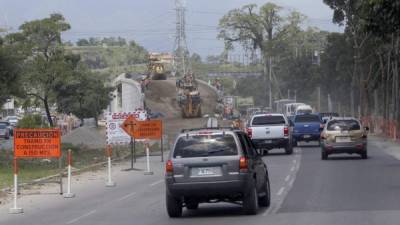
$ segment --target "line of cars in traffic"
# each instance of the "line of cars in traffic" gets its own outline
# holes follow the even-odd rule
[[[247,134],[251,137],[253,142],[260,151],[265,154],[274,149],[284,148],[286,154],[293,154],[293,147],[298,146],[298,143],[303,141],[307,142],[316,141],[321,148],[321,159],[326,160],[329,155],[345,153],[350,154],[358,154],[364,159],[368,158],[367,145],[367,138],[369,127],[363,127],[360,121],[355,118],[349,117],[341,117],[336,113],[314,113],[307,112],[287,117],[281,113],[261,113],[253,115],[249,120],[246,128]]]

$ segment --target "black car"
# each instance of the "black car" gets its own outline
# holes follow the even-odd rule
[[[243,211],[247,214],[256,214],[259,206],[268,207],[270,204],[270,186],[267,167],[249,137],[243,132],[239,130],[215,128],[215,129],[202,128],[182,132],[177,138],[166,165],[165,181],[166,183],[166,206],[169,217],[180,217],[182,214],[182,208],[185,207],[190,210],[194,210],[198,208],[200,203],[230,202],[243,205]]]

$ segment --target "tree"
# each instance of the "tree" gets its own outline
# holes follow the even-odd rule
[[[80,39],[76,42],[77,46],[89,46],[90,44],[88,40],[83,38],[84,39]]]
[[[20,26],[21,33],[11,34],[9,38],[11,43],[21,49],[27,54],[24,65],[23,86],[27,96],[31,96],[38,99],[42,102],[45,109],[48,121],[50,126],[54,126],[50,111],[51,104],[53,103],[52,97],[54,97],[55,86],[69,75],[68,67],[65,63],[65,57],[61,40],[61,32],[69,30],[70,26],[61,14],[53,14],[49,17],[44,19],[27,22]]]
[[[16,96],[21,95],[20,84],[20,67],[17,65],[21,62],[18,57],[12,51],[1,44],[2,40],[0,38],[0,106],[9,98],[12,96]]]
[[[291,13],[288,18],[283,18],[280,14],[282,7],[279,6],[272,3],[267,3],[260,7],[258,14],[256,11],[258,6],[254,4],[243,6],[242,8],[229,11],[220,21],[219,28],[220,32],[218,37],[224,39],[227,47],[232,49],[235,42],[240,43],[244,49],[256,50],[260,50],[263,58],[264,70],[264,84],[266,88],[264,90],[264,98],[267,99],[269,95],[269,105],[272,106],[273,97],[272,94],[272,84],[273,80],[272,75],[272,58],[281,52],[283,40],[290,36],[291,32],[300,30],[299,24],[303,21],[304,16],[297,12]],[[268,88],[271,94],[267,92]]]
[[[108,105],[111,99],[110,95],[113,88],[104,85],[104,80],[100,79],[98,74],[91,72],[82,65],[74,64],[77,66],[75,70],[73,78],[67,83],[60,83],[57,87],[57,93],[56,97],[57,101],[58,111],[64,113],[69,114],[71,113],[75,115],[83,121],[84,118],[95,118],[96,124],[99,116]]]

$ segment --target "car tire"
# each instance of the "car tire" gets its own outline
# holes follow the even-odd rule
[[[264,156],[269,154],[269,151],[266,149],[262,149],[262,153]]]
[[[8,140],[11,138],[9,136],[5,136],[5,139]]]
[[[328,155],[325,149],[321,149],[321,159],[323,160],[327,160],[328,159]]]
[[[292,144],[288,143],[285,147],[285,152],[288,156],[289,155],[293,153],[293,148]]]
[[[166,204],[167,210],[169,217],[174,218],[183,216],[182,215],[182,200],[173,196],[168,193],[166,193]]]
[[[186,208],[190,210],[197,210],[199,207],[199,203],[197,202],[188,202],[190,203],[186,203]]]
[[[366,149],[365,152],[364,151],[361,155],[362,159],[368,159],[368,154]]]
[[[250,215],[256,215],[258,210],[258,196],[256,186],[254,181],[254,185],[248,190],[243,199],[243,210],[245,214]]]
[[[270,188],[270,184],[268,176],[266,174],[266,181],[263,188],[264,188],[265,195],[263,196],[258,198],[258,202],[259,206],[264,207],[269,207],[271,202]]]

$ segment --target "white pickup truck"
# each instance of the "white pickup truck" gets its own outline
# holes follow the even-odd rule
[[[275,148],[284,148],[286,154],[292,154],[293,152],[291,131],[289,121],[283,114],[259,114],[257,115],[253,115],[248,124],[247,129],[247,133],[251,138],[256,147],[266,154],[271,150]]]

